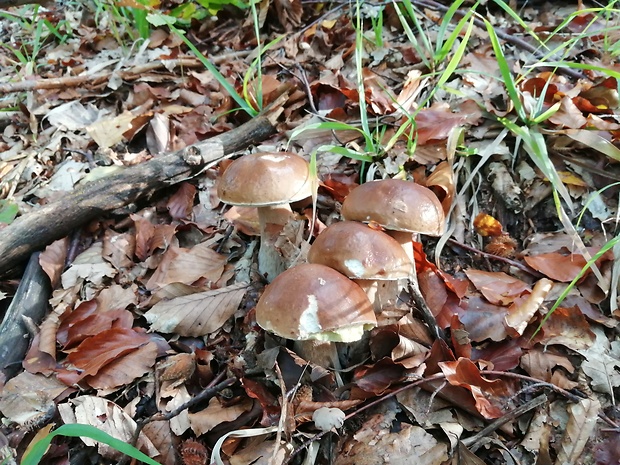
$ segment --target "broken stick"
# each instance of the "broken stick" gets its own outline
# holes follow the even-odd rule
[[[74,229],[112,210],[128,205],[144,195],[181,181],[199,173],[207,164],[216,162],[224,157],[265,139],[275,133],[275,120],[281,111],[282,101],[278,109],[277,105],[270,113],[257,116],[239,127],[220,135],[166,155],[156,157],[146,162],[123,169],[120,173],[92,181],[69,193],[61,200],[43,206],[17,219],[10,225],[2,230],[0,241],[0,275],[5,274],[27,260],[30,254],[41,249],[50,243],[69,234]],[[283,96],[290,90],[285,89]]]

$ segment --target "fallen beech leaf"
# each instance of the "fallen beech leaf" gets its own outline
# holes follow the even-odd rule
[[[227,259],[225,256],[214,251],[209,244],[204,242],[189,249],[182,248],[175,246],[170,246],[164,254],[163,259],[145,286],[150,290],[162,287],[168,284],[175,283],[191,284],[203,277],[208,282],[215,282],[222,276]]]
[[[446,379],[451,385],[456,386],[463,387],[469,390],[475,399],[477,410],[487,419],[499,418],[503,413],[502,409],[507,408],[506,401],[510,394],[506,384],[501,380],[490,380],[483,378],[479,369],[468,359],[461,358],[453,362],[439,362],[439,366],[446,377]]]
[[[596,338],[584,316],[577,307],[558,307],[546,320],[543,326],[543,333],[536,341],[544,345],[553,344],[563,345],[575,351],[587,349],[594,343]]]
[[[530,321],[536,313],[544,301],[547,295],[553,286],[553,282],[544,277],[535,283],[532,293],[517,300],[510,306],[508,313],[505,318],[505,323],[508,327],[513,329],[518,335],[522,335]]]
[[[582,399],[577,403],[568,406],[569,419],[561,441],[558,446],[556,463],[565,465],[569,465],[583,463],[583,461],[579,460],[590,437],[595,428],[601,406],[599,401],[595,398]]]
[[[121,328],[112,328],[86,339],[69,354],[65,362],[71,369],[58,373],[58,379],[70,386],[87,376],[94,375],[103,367],[122,356],[149,342],[151,337],[143,333],[139,333],[133,329]]]
[[[355,372],[354,378],[354,382],[356,386],[366,392],[372,393],[376,395],[381,395],[391,385],[400,381],[405,371],[403,367],[387,357],[380,360],[376,363],[370,366],[359,367]]]
[[[406,423],[400,423],[401,430],[391,433],[390,428],[385,426],[392,424],[392,420],[380,414],[371,417],[360,427],[357,433],[343,444],[342,451],[336,458],[334,465],[374,465],[386,463],[393,465],[409,465],[415,457],[415,465],[437,465],[448,459],[448,452],[446,444],[440,443],[434,437],[419,426],[413,426]]]
[[[614,389],[620,385],[620,342],[615,341],[610,344],[607,337],[601,328],[593,328],[596,339],[594,344],[586,350],[579,350],[578,352],[587,359],[582,364],[582,368],[585,374],[592,379],[591,385],[593,390],[611,395],[613,395]]]
[[[38,374],[33,374],[26,372],[22,372],[7,382],[3,387],[0,402],[0,410],[7,419],[29,429],[50,420],[54,416],[56,405],[54,399],[67,390],[67,386],[60,382],[54,377],[48,377]]]
[[[67,289],[72,287],[81,279],[88,281],[96,285],[101,285],[105,277],[113,277],[118,273],[110,264],[103,259],[102,254],[103,246],[101,242],[97,242],[88,249],[80,254],[76,258],[69,268],[63,273],[61,279],[63,288]]]
[[[69,239],[67,237],[55,241],[46,247],[39,257],[39,262],[42,268],[49,277],[52,287],[55,288],[59,284],[62,272],[64,270]]]
[[[481,348],[472,348],[471,360],[483,360],[491,363],[494,370],[501,371],[508,371],[518,366],[522,355],[523,355],[523,350],[521,346],[524,342],[519,339],[509,339],[500,342],[487,344]]]
[[[249,286],[247,283],[238,283],[219,289],[197,293],[172,299],[168,301],[160,301],[143,315],[151,326],[151,330],[167,333],[173,333],[183,336],[200,337],[214,332],[221,328],[237,309],[243,297]]]
[[[136,230],[135,251],[136,256],[142,261],[146,260],[155,250],[159,249],[166,250],[168,246],[172,243],[172,239],[176,231],[176,226],[172,225],[154,225],[147,219],[136,214],[129,215],[134,222]]]
[[[442,161],[428,177],[424,182],[424,185],[432,190],[436,194],[442,205],[445,214],[448,215],[450,210],[455,192],[454,172],[450,164],[446,161]]]
[[[130,443],[137,426],[133,419],[116,404],[106,399],[94,396],[80,396],[58,406],[59,413],[64,423],[69,424],[77,423],[91,425],[126,443]],[[93,440],[87,437],[81,437],[82,441],[88,446],[92,447],[97,446],[100,454],[105,457],[114,460],[119,460],[125,456],[115,449],[105,444]],[[137,447],[152,458],[160,454],[142,431],[138,439]],[[74,405],[73,409],[70,404]]]
[[[150,371],[154,365],[159,352],[157,346],[154,342],[150,342],[105,365],[93,376],[86,377],[84,381],[93,388],[100,390],[111,390],[122,386],[129,385],[135,380]]]
[[[115,268],[120,271],[130,269],[134,266],[133,260],[132,259],[135,253],[135,236],[130,233],[117,233],[111,230],[106,230],[103,241],[102,256]]]
[[[466,122],[468,116],[458,113],[452,113],[448,105],[434,105],[429,108],[425,108],[418,112],[415,118],[417,133],[417,141],[418,145],[424,145],[430,141],[437,141],[446,139],[452,133],[455,128],[460,126]]]
[[[474,296],[463,300],[459,305],[453,308],[469,334],[471,340],[478,342],[488,339],[495,341],[502,341],[508,336],[504,322],[508,311],[506,307],[494,305],[479,297]]]
[[[190,425],[194,433],[199,436],[209,431],[215,427],[223,423],[232,421],[238,418],[238,417],[252,408],[253,402],[250,398],[245,398],[239,403],[229,406],[223,406],[218,397],[213,397],[209,402],[208,406],[198,412],[188,414]]]
[[[554,375],[556,371],[556,367],[562,367],[569,373],[574,373],[575,368],[567,357],[537,348],[528,351],[521,359],[521,367],[531,376],[546,382],[554,382]],[[566,389],[572,389],[578,384],[575,382],[570,385],[565,384],[559,387]]]
[[[194,200],[196,193],[196,187],[192,184],[184,181],[180,186],[176,192],[169,198],[166,206],[171,217],[176,220],[187,219],[191,213],[193,208]]]
[[[491,272],[473,269],[469,269],[465,271],[468,278],[476,288],[490,303],[505,306],[511,303],[525,292],[531,289],[528,284],[503,272]]]

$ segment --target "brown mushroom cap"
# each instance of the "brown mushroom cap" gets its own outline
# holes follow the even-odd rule
[[[345,221],[329,225],[315,240],[308,253],[308,262],[322,264],[334,269],[352,279],[377,280],[394,280],[408,277],[412,271],[412,264],[406,253],[398,242],[387,234],[369,227],[361,223],[350,221]]]
[[[429,189],[418,184],[403,180],[388,179],[368,182],[357,187],[350,192],[343,203],[341,213],[346,220],[365,222],[374,221],[389,230],[400,231],[438,236],[443,234],[445,223],[445,215],[441,204],[435,194]]]
[[[301,264],[286,271],[275,278],[273,282],[266,287],[256,306],[256,322],[264,329],[285,338],[295,340],[311,340],[350,342],[361,339],[363,332],[376,326],[376,320],[372,306],[363,290],[356,284],[338,272],[326,266],[317,264]]]
[[[256,207],[283,204],[301,200],[312,196],[308,162],[303,158],[292,153],[279,152],[271,153],[256,153],[243,156],[233,161],[219,179],[217,190],[220,200],[226,204]]]

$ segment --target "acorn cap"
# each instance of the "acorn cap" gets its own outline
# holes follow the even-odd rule
[[[330,225],[316,238],[308,253],[308,262],[322,264],[334,269],[352,279],[385,280],[395,280],[408,277],[412,271],[412,264],[406,253],[397,241],[385,233],[371,228],[364,224],[351,221],[345,221]]]
[[[317,264],[302,264],[289,269],[278,276],[265,289],[256,306],[256,321],[262,328],[279,336],[293,340],[311,340],[349,342],[360,340],[365,330],[373,329],[377,324],[372,305],[363,290],[355,283],[336,271],[326,266]]]
[[[357,187],[350,192],[343,203],[341,213],[346,220],[365,222],[375,222],[389,230],[401,231],[438,236],[444,233],[445,217],[441,203],[431,190],[423,186],[408,181],[391,179],[367,182]]]
[[[302,157],[292,153],[282,152],[273,152],[271,153],[258,153],[245,155],[233,161],[219,179],[217,189],[218,196],[222,202],[233,205],[260,207],[295,202],[306,198],[312,195],[308,162]]]

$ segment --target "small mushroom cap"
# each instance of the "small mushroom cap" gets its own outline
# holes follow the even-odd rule
[[[292,153],[279,152],[271,153],[256,153],[243,156],[233,161],[219,179],[217,190],[218,196],[222,202],[233,205],[260,207],[295,202],[306,198],[312,195],[308,162],[302,157]]]
[[[389,230],[400,231],[438,236],[444,233],[445,221],[445,215],[441,204],[435,194],[428,188],[408,181],[392,179],[368,182],[357,187],[350,192],[343,203],[341,213],[346,220],[365,222],[374,221]]]
[[[372,305],[363,290],[355,283],[336,271],[326,266],[317,264],[302,264],[289,269],[278,276],[265,289],[256,306],[256,322],[264,329],[284,338],[295,340],[308,340],[312,339],[326,341],[350,342],[360,340],[365,330],[372,329],[377,324]]]
[[[315,240],[308,253],[308,261],[328,266],[352,279],[387,280],[395,280],[408,277],[413,270],[412,264],[406,253],[397,241],[385,233],[371,228],[364,224],[351,221],[345,221],[330,225]]]

